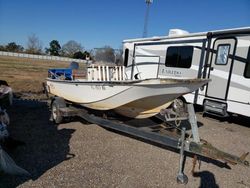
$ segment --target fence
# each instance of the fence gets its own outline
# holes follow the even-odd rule
[[[32,54],[18,53],[10,52],[0,51],[0,56],[9,56],[14,57],[27,58],[38,59],[45,60],[66,61],[74,61],[80,63],[90,63],[90,61],[78,59],[69,58],[65,57],[52,56],[46,55],[38,55]]]

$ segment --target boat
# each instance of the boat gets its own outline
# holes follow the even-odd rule
[[[47,91],[51,94],[62,98],[70,102],[75,103],[94,110],[113,110],[119,114],[132,118],[147,118],[156,115],[162,109],[169,107],[174,100],[184,94],[192,92],[196,90],[208,82],[208,79],[188,79],[152,78],[140,80],[131,80],[126,78],[125,71],[123,66],[116,66],[112,67],[108,66],[97,66],[93,65],[87,68],[87,78],[77,78],[79,71],[72,69],[49,69],[49,75],[46,81]]]

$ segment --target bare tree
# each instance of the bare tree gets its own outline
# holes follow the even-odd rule
[[[116,49],[115,51],[115,55],[116,59],[115,57],[115,63],[120,66],[123,65],[123,51],[121,47],[120,49]]]
[[[27,48],[26,51],[27,53],[36,54],[41,54],[42,52],[42,44],[38,37],[34,34],[30,34],[32,35],[28,36]]]
[[[105,46],[102,48],[96,48],[95,55],[95,59],[96,61],[111,62],[115,62],[115,50],[109,46]]]
[[[77,52],[81,52],[85,49],[80,45],[82,44],[75,42],[77,41],[71,40],[69,41],[65,44],[62,46],[62,52],[64,56],[73,57],[73,55]]]

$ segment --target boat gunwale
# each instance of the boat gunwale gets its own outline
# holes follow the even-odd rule
[[[182,79],[164,78],[152,78],[140,80],[130,80],[112,81],[93,81],[85,80],[87,81],[79,80],[62,80],[58,79],[46,78],[46,81],[57,82],[61,83],[74,84],[102,84],[113,85],[111,84],[120,85],[135,85],[139,86],[154,85],[173,84],[188,83],[200,82],[204,81],[204,82],[208,82],[211,80],[209,79],[201,79],[197,78],[189,79]],[[147,81],[158,81],[159,79],[159,82],[157,83],[151,83]],[[141,85],[140,83],[144,83],[142,82],[146,83]],[[203,83],[205,84],[207,83]]]

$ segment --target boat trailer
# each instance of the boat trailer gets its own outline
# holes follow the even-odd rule
[[[179,113],[175,111],[168,109],[161,110],[158,116],[161,120],[164,120],[162,124],[148,126],[148,125],[140,127],[132,126],[123,122],[113,119],[113,117],[109,118],[106,114],[101,115],[96,115],[85,108],[75,105],[71,103],[66,103],[64,99],[59,97],[53,97],[51,101],[51,118],[54,122],[58,124],[62,122],[64,118],[69,117],[78,117],[82,118],[88,122],[113,130],[130,135],[136,138],[138,138],[155,143],[159,144],[166,147],[170,147],[179,150],[180,155],[179,164],[179,168],[177,176],[177,182],[185,185],[188,181],[188,177],[184,174],[185,152],[192,153],[194,157],[192,173],[194,173],[194,169],[196,164],[197,159],[197,155],[209,158],[215,160],[220,160],[226,163],[234,165],[238,164],[244,166],[249,167],[249,163],[246,159],[248,153],[245,153],[239,157],[222,151],[218,149],[206,141],[200,139],[198,129],[197,121],[193,105],[191,104],[187,104],[187,113]],[[175,121],[176,124],[183,120],[188,120],[191,127],[191,131],[187,131],[185,125],[181,128],[178,126],[174,126],[169,122]],[[173,129],[180,131],[180,134],[174,134],[168,130]]]

